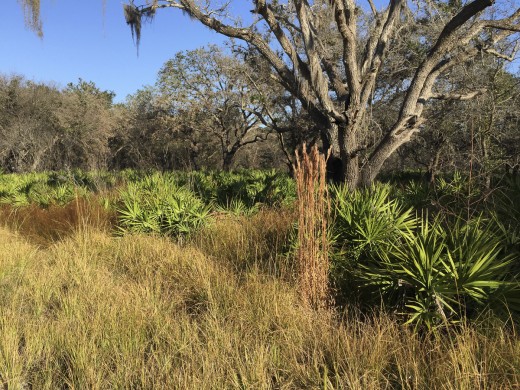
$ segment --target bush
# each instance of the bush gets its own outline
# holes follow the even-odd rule
[[[209,208],[195,194],[185,187],[179,187],[171,176],[165,176],[158,174],[153,174],[136,183],[129,183],[126,189],[120,191],[120,205],[116,208],[119,215],[119,228],[121,232],[144,233],[159,233],[177,237],[188,234],[208,223],[209,217]]]
[[[518,280],[518,253],[509,250],[503,236],[487,218],[476,217],[468,221],[461,217],[452,216],[447,219],[443,213],[431,219],[425,214],[420,218],[416,217],[412,209],[405,209],[397,200],[390,197],[392,188],[387,185],[375,185],[369,188],[352,192],[343,187],[337,187],[333,190],[335,202],[334,236],[335,246],[333,274],[340,301],[357,299],[364,305],[381,305],[404,314],[408,322],[430,327],[449,322],[458,322],[467,316],[473,316],[487,309],[491,309],[498,315],[507,315],[511,312],[520,312],[520,286]]]

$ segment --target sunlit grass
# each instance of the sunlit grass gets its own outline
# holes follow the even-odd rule
[[[9,388],[55,389],[60,388],[154,388],[221,389],[225,388],[280,389],[311,388],[321,389],[442,388],[452,389],[487,388],[506,389],[520,386],[520,341],[513,331],[489,320],[487,328],[482,325],[465,325],[447,334],[419,335],[387,315],[360,316],[353,308],[350,312],[313,311],[301,305],[294,283],[270,275],[259,267],[238,267],[228,260],[242,256],[261,262],[267,248],[246,241],[262,242],[259,225],[282,231],[283,217],[277,224],[273,213],[267,212],[252,222],[225,219],[213,225],[214,241],[201,237],[182,247],[166,238],[138,235],[115,237],[98,229],[82,226],[69,236],[45,248],[33,245],[23,237],[4,228],[0,228],[0,381]],[[218,248],[222,242],[228,242],[228,249],[220,253]],[[238,233],[235,243],[231,244],[232,232]],[[239,235],[245,229],[251,236]]]

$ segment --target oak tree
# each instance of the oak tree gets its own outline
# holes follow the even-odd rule
[[[247,24],[230,14],[229,3],[191,0],[152,0],[140,5],[130,4],[125,5],[127,20],[139,38],[142,17],[150,17],[160,9],[169,8],[177,9],[211,29],[255,48],[270,64],[273,78],[300,101],[320,130],[324,148],[331,150],[333,157],[340,162],[341,175],[351,188],[371,183],[391,155],[420,131],[427,118],[425,108],[434,99],[463,100],[472,98],[483,92],[443,83],[453,69],[482,55],[490,55],[510,59],[514,53],[514,45],[509,45],[520,33],[520,9],[515,1],[474,0],[470,2],[429,0],[408,1],[404,0],[391,0],[385,8],[378,8],[372,0],[367,0],[367,4],[353,0],[287,0],[251,0],[253,20]],[[372,128],[371,109],[387,91],[400,93],[395,101],[400,105],[394,119],[383,129]]]

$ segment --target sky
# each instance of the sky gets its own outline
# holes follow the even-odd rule
[[[70,82],[77,82],[79,78],[88,81],[92,81],[101,89],[116,92],[115,102],[120,102],[143,86],[154,84],[157,73],[163,64],[178,51],[195,49],[210,43],[223,43],[226,38],[210,30],[174,9],[165,9],[159,10],[153,22],[143,26],[139,57],[131,35],[130,29],[125,23],[122,6],[123,0],[106,0],[106,6],[103,12],[103,0],[42,0],[42,16],[44,35],[43,40],[25,27],[22,8],[16,0],[2,0],[2,19],[0,26],[0,73],[24,75],[27,79],[39,82],[54,83],[63,88]],[[239,13],[247,14],[248,1],[236,0],[233,6],[237,8]]]
[[[106,6],[103,10],[103,0],[41,0],[44,36],[41,40],[36,34],[25,27],[22,9],[17,0],[2,0],[2,19],[0,23],[0,73],[24,75],[27,79],[38,82],[55,83],[59,87],[64,87],[70,82],[77,82],[80,77],[86,81],[93,81],[100,89],[113,91],[116,95],[115,102],[123,102],[128,94],[132,94],[145,85],[154,84],[158,72],[162,65],[179,51],[199,48],[210,43],[224,43],[226,38],[212,31],[174,9],[159,9],[153,23],[143,26],[139,57],[131,35],[130,29],[125,23],[122,6],[123,0],[106,0]],[[231,5],[235,14],[250,18],[251,2],[244,0],[232,0]],[[517,69],[518,61],[512,67]]]

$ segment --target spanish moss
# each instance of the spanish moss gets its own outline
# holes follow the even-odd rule
[[[22,5],[24,13],[25,21],[26,26],[30,29],[37,33],[39,37],[43,37],[43,32],[42,25],[40,17],[40,0],[17,0]]]
[[[133,38],[137,48],[137,52],[139,55],[139,48],[141,36],[142,18],[146,21],[151,21],[154,17],[157,4],[158,0],[153,0],[150,2],[146,2],[148,3],[146,7],[138,7],[132,2],[128,4],[123,4],[124,13],[126,22],[130,27]]]

